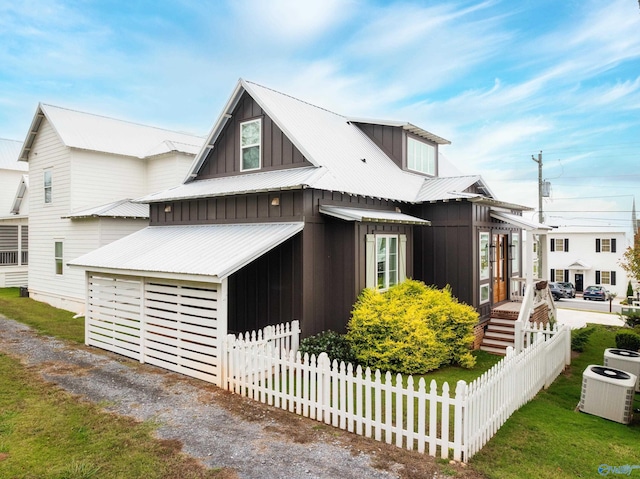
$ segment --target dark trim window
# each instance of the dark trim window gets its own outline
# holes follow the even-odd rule
[[[616,286],[616,271],[596,271],[596,284],[601,285],[609,285]]]
[[[261,166],[261,118],[256,119],[240,123],[240,137],[241,159],[241,171],[259,170]]]
[[[554,238],[556,239],[551,239],[550,244],[550,248],[551,252],[568,252],[569,250],[569,239],[567,238]]]
[[[609,252],[616,253],[616,238],[596,238],[596,252]]]
[[[411,170],[429,175],[435,176],[436,172],[436,149],[433,145],[423,142],[411,137],[407,137],[407,168]]]
[[[48,169],[44,171],[43,177],[44,193],[44,204],[48,204],[52,203],[52,169]]]

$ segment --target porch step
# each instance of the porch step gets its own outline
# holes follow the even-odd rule
[[[512,319],[496,318],[492,316],[489,321],[489,325],[493,325],[506,327],[514,329],[515,325],[515,320]]]
[[[514,344],[513,340],[511,341],[506,340],[489,338],[485,337],[483,340],[482,345],[493,347],[497,347],[500,348],[505,349],[509,346],[513,346]]]
[[[500,355],[506,355],[506,346],[505,348],[489,346],[481,345],[480,350],[488,352],[493,354]]]
[[[487,328],[487,333],[488,331],[497,332],[502,332],[507,333],[513,335],[515,329],[513,325],[508,325],[492,324],[490,323]]]
[[[489,328],[485,333],[484,337],[485,339],[502,340],[513,343],[514,341],[514,336],[513,332],[509,333],[510,332],[500,332],[494,331]]]

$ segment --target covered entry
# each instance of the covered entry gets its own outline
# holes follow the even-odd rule
[[[221,384],[221,344],[227,333],[227,282],[229,276],[301,231],[304,223],[270,223],[266,224],[203,225],[178,227],[149,227],[71,261],[70,265],[84,268],[86,273],[85,344],[108,350],[151,364],[217,384]]]

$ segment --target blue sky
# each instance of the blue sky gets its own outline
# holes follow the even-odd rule
[[[463,174],[481,174],[500,200],[537,207],[537,164],[530,157],[543,151],[543,178],[551,182],[551,196],[543,202],[547,224],[628,227],[633,198],[640,193],[640,8],[637,0],[491,0],[485,1],[243,0],[233,1],[165,0],[122,2],[31,0],[16,2],[0,1],[0,138],[24,140],[38,101],[51,104],[206,136],[240,76],[348,116],[409,121],[453,142],[441,150]],[[524,215],[537,220],[537,212]]]

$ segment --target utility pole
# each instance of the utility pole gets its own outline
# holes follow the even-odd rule
[[[544,223],[543,206],[542,207],[543,202],[542,197],[543,199],[543,191],[542,168],[543,164],[542,159],[542,151],[540,151],[538,155],[538,160],[532,154],[532,160],[538,163],[538,201],[539,219],[539,223]]]

